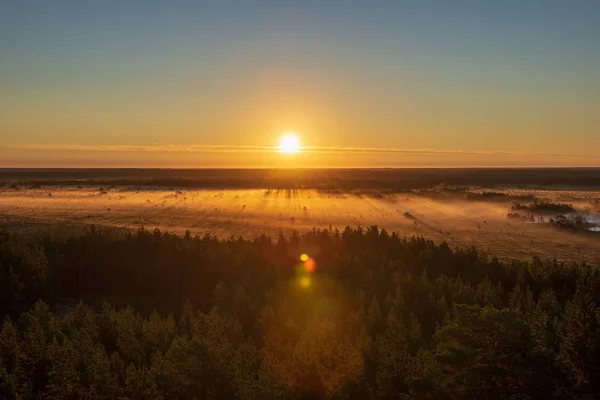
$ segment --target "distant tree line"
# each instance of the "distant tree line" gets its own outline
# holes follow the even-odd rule
[[[513,202],[510,210],[517,211],[527,211],[535,213],[552,213],[556,214],[567,213],[572,213],[576,211],[574,207],[570,204],[560,203],[553,203],[535,199],[534,201],[529,204],[522,204],[519,202]]]
[[[585,264],[532,261],[503,262],[481,255],[474,248],[455,249],[420,238],[406,238],[372,227],[323,230],[272,239],[263,235],[254,239],[178,236],[156,230],[119,233],[90,228],[88,232],[70,236],[0,233],[0,310],[3,320],[0,330],[0,398],[97,399],[197,399],[211,398],[272,399],[575,399],[600,394],[600,275],[597,268]],[[61,311],[66,301],[78,303],[70,312]]]
[[[135,168],[49,169],[0,169],[0,187],[13,184],[19,185],[66,186],[151,186],[191,188],[238,189],[313,189],[336,190],[372,189],[400,191],[414,189],[421,189],[460,186],[488,187],[503,186],[517,187],[521,185],[551,187],[587,187],[600,185],[600,168],[540,168],[402,168],[380,169],[220,169],[139,169]]]

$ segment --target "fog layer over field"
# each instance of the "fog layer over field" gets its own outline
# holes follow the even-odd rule
[[[463,195],[432,195],[432,192],[387,194],[378,192],[360,192],[350,193],[292,189],[278,190],[205,190],[177,188],[159,188],[78,186],[24,188],[0,187],[0,222],[4,224],[18,224],[22,221],[45,223],[52,222],[78,223],[133,228],[161,229],[183,234],[187,229],[194,235],[212,234],[220,237],[288,234],[293,230],[306,231],[314,227],[379,226],[402,235],[417,235],[462,246],[474,245],[485,253],[503,258],[530,258],[535,255],[545,259],[554,258],[561,260],[584,259],[590,262],[600,262],[600,241],[597,234],[591,231],[586,234],[562,231],[543,224],[532,224],[506,217],[513,196],[533,196],[572,203],[579,210],[594,219],[598,218],[597,200],[600,193],[587,191],[526,191],[504,190],[499,200],[483,200]],[[469,193],[478,195],[474,189]]]

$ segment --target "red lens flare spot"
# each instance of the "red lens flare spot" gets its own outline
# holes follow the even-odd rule
[[[310,258],[308,258],[304,263],[304,269],[305,271],[310,273],[314,272],[314,271],[316,267],[316,263],[314,259]]]

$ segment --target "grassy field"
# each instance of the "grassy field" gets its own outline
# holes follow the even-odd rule
[[[221,237],[290,234],[292,230],[307,231],[314,227],[379,226],[402,235],[417,235],[458,246],[474,245],[485,253],[505,259],[514,258],[526,259],[536,255],[544,259],[600,261],[600,236],[593,232],[565,232],[546,225],[506,217],[514,201],[526,202],[531,199],[572,204],[576,211],[600,222],[600,191],[577,188],[577,180],[562,182],[571,189],[552,187],[544,188],[514,184],[497,185],[490,189],[471,183],[465,189],[447,185],[398,189],[405,181],[385,181],[395,174],[409,179],[408,170],[354,171],[315,171],[307,178],[308,171],[273,171],[280,179],[288,173],[314,181],[319,174],[329,174],[322,188],[276,188],[272,179],[261,189],[235,188],[255,174],[267,174],[267,171],[248,171],[237,180],[223,181],[224,189],[193,188],[184,186],[132,185],[130,179],[139,179],[143,173],[151,181],[161,178],[148,171],[132,170],[113,175],[113,171],[41,171],[34,175],[28,170],[1,175],[5,183],[0,189],[0,223],[11,229],[35,226],[55,227],[59,224],[78,225],[90,224],[124,228],[157,228],[183,234],[188,229],[193,235],[211,234]],[[420,171],[416,174],[443,174],[465,182],[476,175],[471,170],[462,175],[456,170]],[[222,171],[208,171],[205,176],[196,171],[187,172],[205,183],[214,174],[226,174]],[[352,175],[355,182],[363,182],[352,189],[344,185],[344,175],[347,182]],[[496,172],[488,170],[480,173],[479,177]],[[573,176],[579,176],[582,170],[573,170]],[[547,177],[539,172],[538,181]],[[176,179],[171,170],[171,180]],[[522,171],[526,175],[532,171]]]

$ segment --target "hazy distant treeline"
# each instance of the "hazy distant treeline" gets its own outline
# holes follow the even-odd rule
[[[419,238],[404,238],[373,227],[340,231],[315,230],[302,236],[252,239],[177,236],[162,232],[108,233],[91,228],[87,233],[68,236],[0,234],[0,312],[4,318],[0,331],[0,398],[190,399],[200,398],[294,399],[307,398],[505,399],[576,398],[600,393],[600,273],[591,266],[540,261],[504,263],[481,256],[474,248],[457,250]],[[64,313],[66,300],[82,301],[72,312]]]
[[[459,186],[491,186],[495,185],[561,187],[600,187],[600,169],[595,168],[416,168],[409,169],[195,169],[0,169],[0,184],[10,185],[52,185],[149,186],[226,189],[285,189],[364,190],[369,189],[399,191],[414,189],[432,188],[441,184]]]

